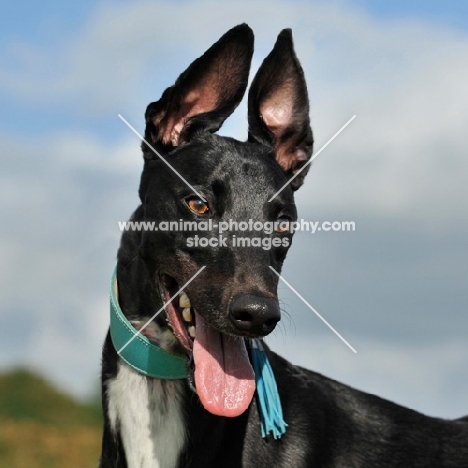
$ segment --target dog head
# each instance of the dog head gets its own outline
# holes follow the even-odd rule
[[[244,343],[244,337],[262,337],[271,332],[280,318],[277,291],[278,276],[269,267],[279,272],[292,239],[289,224],[297,219],[293,193],[303,183],[308,167],[295,176],[311,157],[313,142],[306,85],[302,69],[294,52],[291,31],[285,29],[279,34],[275,47],[264,61],[251,84],[248,100],[248,142],[243,142],[214,134],[240,102],[247,86],[253,47],[253,33],[247,25],[239,25],[228,32],[180,75],[175,84],[164,92],[160,100],[149,105],[146,112],[145,141],[142,145],[145,162],[139,192],[142,203],[131,220],[154,222],[158,229],[124,234],[119,256],[119,286],[122,291],[124,312],[131,318],[150,317],[163,303],[167,303],[182,286],[190,281],[183,294],[166,306],[164,316],[158,317],[159,330],[168,330],[176,339],[171,346],[179,347],[193,359],[196,389],[205,407],[214,414],[234,416],[244,411],[252,396],[253,378]],[[190,282],[203,266],[203,271]]]

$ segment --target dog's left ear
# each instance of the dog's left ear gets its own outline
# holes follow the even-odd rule
[[[288,177],[292,177],[311,157],[313,145],[313,139],[309,116],[309,105],[307,89],[303,71],[294,51],[291,30],[286,28],[279,35],[274,48],[261,65],[253,81],[249,92],[248,109],[249,133],[249,141],[255,141],[274,148],[276,159]],[[305,168],[290,184],[294,190],[299,189],[309,168]]]
[[[174,85],[166,90],[159,101],[151,103],[146,110],[146,129],[145,134],[147,141],[161,149],[169,149],[188,142],[197,131],[204,130],[211,132],[217,131],[225,120],[234,110],[241,101],[246,89],[253,50],[253,32],[245,23],[231,29],[225,34],[200,57],[196,60],[179,77]],[[143,148],[146,157],[152,157],[149,150],[144,143]]]

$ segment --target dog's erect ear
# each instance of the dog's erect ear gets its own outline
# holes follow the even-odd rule
[[[303,70],[294,52],[291,29],[285,29],[279,35],[273,50],[263,62],[254,79],[249,92],[248,112],[249,130],[249,141],[255,141],[273,147],[278,162],[288,177],[292,177],[310,158],[312,153],[313,141],[312,131],[310,127],[308,94]],[[307,167],[291,183],[294,190],[301,186],[308,169]]]
[[[253,32],[245,23],[233,28],[225,34],[199,58],[192,63],[186,71],[181,74],[174,85],[166,90],[159,101],[151,103],[146,110],[146,130],[145,134],[147,141],[158,146],[174,147],[188,142],[195,132],[201,129],[211,132],[217,131],[225,120],[234,110],[243,98],[248,81],[248,77],[253,50]],[[143,145],[143,150],[151,157],[147,148]]]

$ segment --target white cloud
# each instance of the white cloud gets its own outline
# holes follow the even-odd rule
[[[328,178],[318,180],[317,191],[325,190],[328,196],[323,203],[332,206],[361,205],[370,210],[394,217],[407,216],[418,207],[418,217],[427,217],[436,210],[439,218],[445,219],[460,215],[464,212],[463,201],[467,194],[466,179],[468,164],[465,156],[464,122],[468,121],[468,94],[464,85],[464,78],[468,71],[468,58],[466,54],[458,53],[448,59],[436,61],[422,70],[418,70],[396,89],[381,87],[381,92],[353,98],[344,105],[357,114],[357,118],[337,141],[319,157],[327,161],[317,161],[316,166],[327,165]],[[337,103],[331,115],[344,115],[336,124],[336,129],[351,113],[339,112]],[[353,190],[353,197],[342,197],[344,188]],[[314,111],[320,115],[324,105]],[[331,182],[328,188],[323,187]]]
[[[117,222],[127,219],[138,203],[137,189],[142,162],[137,139],[131,137],[113,146],[100,143],[94,138],[81,134],[58,135],[45,141],[10,142],[4,138],[0,144],[0,153],[17,156],[2,162],[0,185],[5,195],[0,216],[3,228],[0,237],[0,252],[2,267],[0,298],[0,317],[2,322],[0,346],[0,365],[4,366],[11,362],[29,363],[53,375],[62,383],[67,383],[75,393],[82,394],[89,389],[91,375],[95,378],[101,348],[108,320],[108,282],[114,263],[120,235]]]

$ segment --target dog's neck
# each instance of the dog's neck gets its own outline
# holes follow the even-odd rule
[[[150,379],[134,370],[121,361],[118,365],[117,377],[107,383],[107,390],[109,405],[108,413],[111,427],[115,435],[119,431],[124,446],[128,466],[143,468],[177,468],[180,456],[186,446],[187,438],[186,424],[183,407],[184,394],[186,386],[184,380],[168,380]]]

